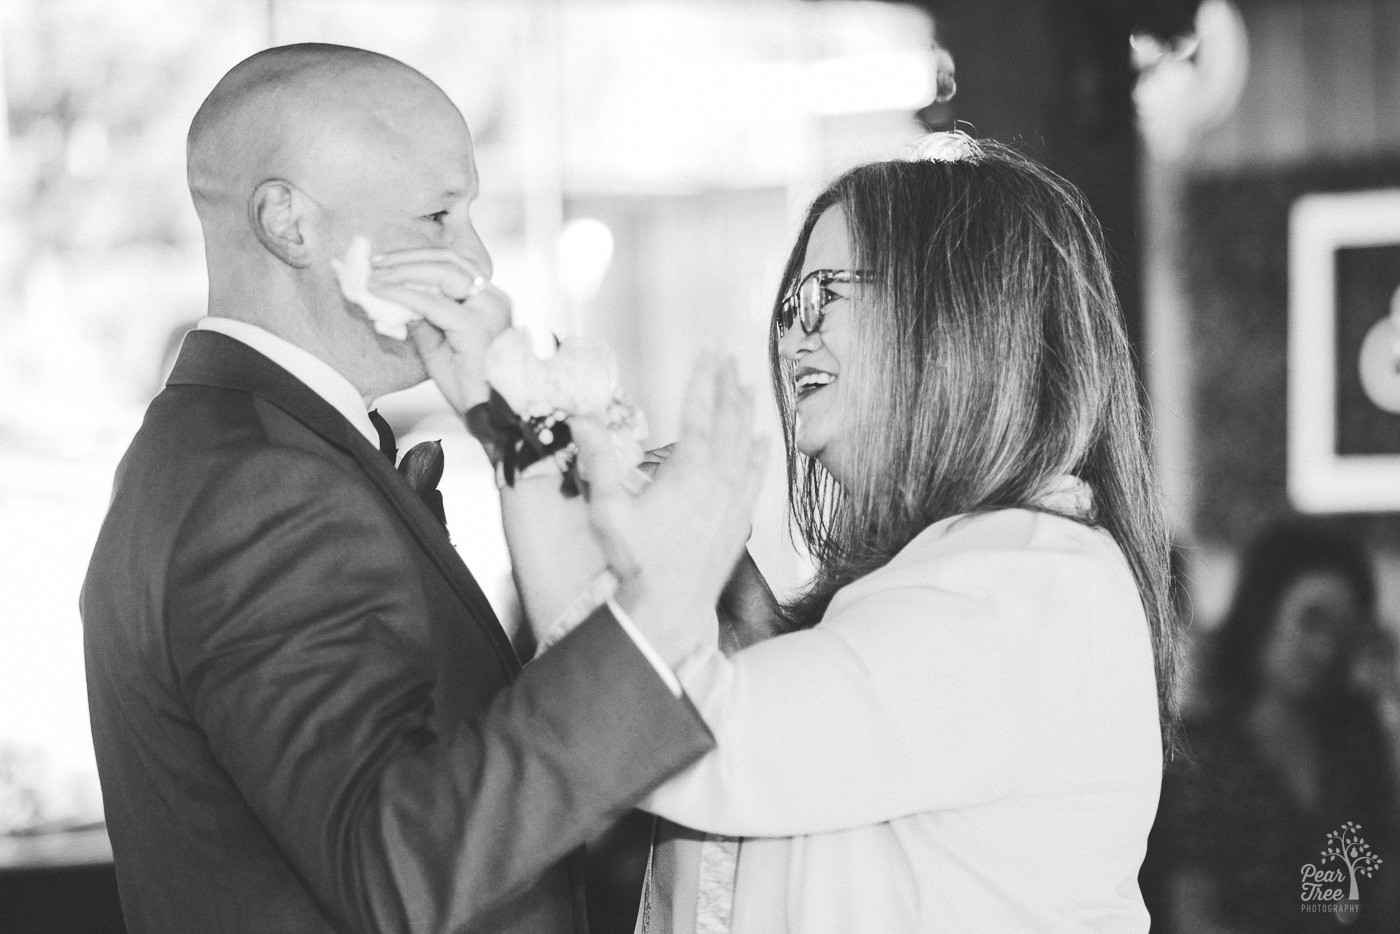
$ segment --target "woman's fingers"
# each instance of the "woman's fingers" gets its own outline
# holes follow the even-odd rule
[[[752,442],[753,394],[749,388],[740,386],[735,377],[722,395],[725,403],[717,413],[714,447],[721,464],[725,466],[730,473],[741,476],[747,470],[747,459],[745,455]]]
[[[670,457],[675,447],[674,443],[646,451],[643,456],[643,460],[638,464],[638,468],[647,478],[654,479],[657,471]]]
[[[727,357],[716,373],[716,403],[712,417],[709,444],[711,457],[716,467],[731,482],[743,483],[748,467],[748,451],[753,442],[753,420],[754,396],[751,389],[739,383],[736,361]]]
[[[766,456],[766,444],[753,436],[754,393],[739,384],[734,360],[720,360],[706,352],[698,361],[686,396],[681,441],[647,454],[641,467],[650,473],[661,461],[670,460],[662,486],[668,493],[656,488],[655,497],[678,497],[672,506],[686,502],[701,512],[717,507],[726,515],[732,510],[746,514],[756,500]],[[592,419],[573,419],[573,438],[579,448],[579,470],[590,485],[590,498],[631,497],[624,482],[625,467],[618,460],[605,428]]]
[[[747,510],[751,510],[756,504],[764,476],[764,468],[766,464],[768,453],[768,438],[756,438],[750,442],[744,500]]]
[[[681,428],[682,436],[673,456],[679,471],[681,463],[700,462],[727,482],[748,488],[748,453],[753,445],[754,395],[752,389],[739,383],[736,364],[732,357],[720,359],[709,353],[703,353],[698,361],[687,392]]]
[[[681,422],[681,444],[677,457],[687,457],[699,444],[707,443],[713,420],[718,362],[711,351],[702,351],[696,363],[686,393]]]
[[[766,442],[753,434],[754,396],[752,389],[739,383],[736,366],[731,357],[717,372],[717,400],[710,443],[713,464],[730,490],[728,505],[744,517],[747,525],[747,517],[756,502],[763,477],[762,469],[766,460]]]

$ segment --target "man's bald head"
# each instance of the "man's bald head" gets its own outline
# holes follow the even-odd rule
[[[424,376],[421,362],[409,346],[376,335],[361,309],[343,299],[330,264],[360,235],[377,250],[448,248],[490,273],[490,260],[471,222],[469,209],[478,189],[472,142],[461,114],[442,90],[419,72],[388,56],[343,46],[304,44],[268,49],[239,63],[219,82],[194,117],[187,141],[188,180],[204,231],[210,278],[210,313],[252,321],[321,356],[353,379],[357,386],[401,388]]]
[[[443,92],[421,73],[392,58],[366,50],[326,44],[300,44],[269,49],[250,56],[226,74],[197,111],[187,138],[188,180],[197,207],[228,198],[243,201],[258,183],[269,178],[287,178],[314,189],[325,173],[364,168],[344,164],[359,158],[388,155],[414,142],[416,118],[428,110],[438,117],[457,112]]]

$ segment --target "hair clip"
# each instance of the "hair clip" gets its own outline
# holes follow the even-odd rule
[[[978,163],[985,155],[980,143],[960,129],[928,133],[911,144],[908,157],[909,161],[960,162]]]

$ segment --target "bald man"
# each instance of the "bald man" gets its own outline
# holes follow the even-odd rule
[[[189,183],[206,238],[210,315],[187,337],[173,372],[124,458],[82,595],[92,727],[124,909],[132,933],[583,931],[580,849],[585,840],[713,744],[669,669],[695,648],[694,633],[675,621],[713,606],[725,572],[698,572],[743,534],[686,527],[683,516],[715,511],[676,500],[673,539],[648,550],[616,604],[601,607],[561,643],[523,668],[481,592],[436,519],[382,453],[366,406],[378,396],[434,377],[459,413],[485,397],[481,354],[510,317],[504,296],[488,284],[491,263],[468,214],[478,189],[470,135],[458,111],[435,85],[406,65],[365,51],[309,44],[263,51],[232,69],[195,116],[188,140]],[[404,343],[376,334],[361,308],[343,299],[330,265],[361,234],[383,253],[374,290],[422,314]]]

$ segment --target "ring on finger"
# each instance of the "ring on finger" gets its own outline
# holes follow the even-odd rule
[[[452,296],[453,300],[460,303],[468,301],[481,293],[484,289],[486,284],[486,280],[484,276],[477,274],[472,279],[466,290],[466,294],[459,296]]]

